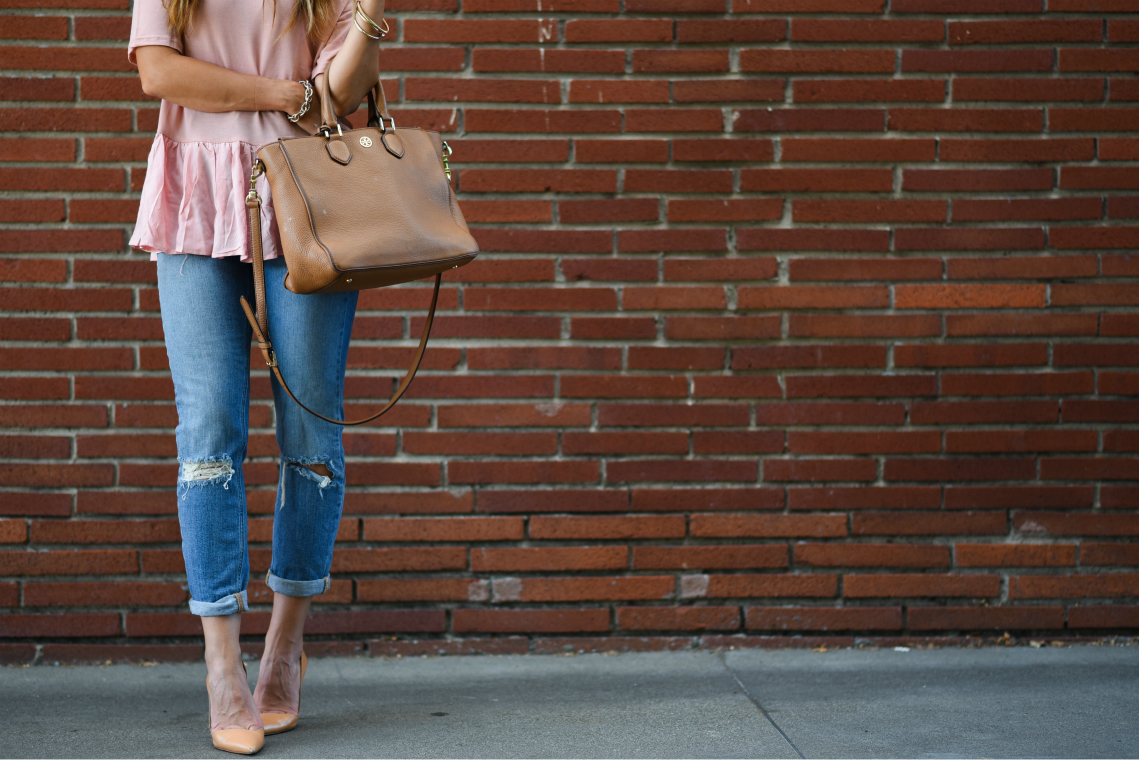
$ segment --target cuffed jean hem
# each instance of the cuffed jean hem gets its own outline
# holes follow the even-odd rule
[[[234,614],[249,609],[247,591],[244,590],[238,594],[229,595],[216,602],[203,602],[191,599],[189,603],[191,613],[200,616],[222,616]]]
[[[307,597],[322,594],[330,588],[331,583],[329,575],[319,579],[303,581],[290,580],[268,573],[266,579],[268,587],[278,593],[293,597]]]

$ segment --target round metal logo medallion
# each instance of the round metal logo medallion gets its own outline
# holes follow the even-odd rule
[[[360,145],[366,148],[371,147],[372,143],[372,139],[366,136],[362,136],[359,140]]]

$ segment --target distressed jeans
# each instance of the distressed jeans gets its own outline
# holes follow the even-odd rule
[[[177,503],[192,613],[203,616],[229,615],[248,608],[249,562],[245,486],[242,468],[248,445],[251,330],[238,300],[241,295],[254,304],[252,266],[233,257],[158,254],[157,269],[162,322],[178,412],[176,435],[179,465]],[[272,375],[277,444],[281,453],[273,526],[272,559],[266,582],[273,591],[298,598],[322,593],[328,589],[333,547],[343,507],[345,470],[341,427],[311,416],[290,399]],[[322,414],[343,418],[343,375],[358,293],[296,295],[284,288],[285,261],[279,258],[265,262],[269,330],[281,370],[297,397]],[[332,477],[323,476],[302,465],[325,464]]]

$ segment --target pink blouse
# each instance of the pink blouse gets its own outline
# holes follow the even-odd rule
[[[243,261],[251,261],[247,212],[244,201],[257,148],[280,138],[306,134],[280,111],[210,113],[197,111],[162,100],[157,133],[150,151],[137,222],[129,245],[151,253],[151,260],[156,260],[158,252],[187,253],[217,257],[239,255]],[[201,0],[185,37],[179,38],[169,30],[163,0],[135,0],[127,59],[135,64],[135,48],[153,45],[168,46],[188,56],[243,73],[290,80],[311,79],[325,71],[352,27],[352,0],[334,0],[340,12],[327,40],[317,45],[309,44],[301,21],[279,40],[293,9],[291,0],[277,0],[275,14],[273,0]],[[265,260],[276,258],[281,246],[267,181],[261,177],[256,187],[262,198],[262,229],[267,233],[263,247]]]

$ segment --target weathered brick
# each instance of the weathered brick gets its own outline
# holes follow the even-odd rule
[[[672,570],[785,568],[788,563],[788,552],[786,546],[772,544],[747,546],[735,544],[720,546],[633,546],[632,562],[635,570]]]
[[[690,534],[695,537],[766,537],[842,537],[847,535],[846,516],[837,514],[808,515],[738,515],[693,514],[690,519]]]
[[[467,578],[402,578],[394,580],[382,579],[363,579],[356,581],[356,600],[360,602],[418,602],[485,601],[489,596],[488,584],[484,581]]]
[[[1035,630],[1058,629],[1064,627],[1064,611],[1062,607],[1041,605],[1018,607],[910,607],[907,612],[907,620],[909,628],[916,631],[933,630]]]
[[[1005,535],[1007,531],[1007,514],[1002,511],[942,513],[938,512],[914,512],[904,514],[864,512],[853,515],[851,523],[851,535],[997,535]]]
[[[729,575],[682,576],[681,596],[685,597],[730,598],[781,597],[822,598],[837,596],[838,576],[823,574],[778,575],[770,574],[733,574]]]
[[[1045,576],[1034,575],[1018,576],[1009,579],[1009,599],[1066,599],[1132,597],[1139,595],[1139,574],[1129,573],[1115,573],[1107,575]]]
[[[394,517],[390,518],[366,518],[363,522],[363,541],[392,542],[408,541],[419,542],[446,542],[451,541],[472,542],[518,540],[524,536],[522,518],[504,517],[427,517],[405,518]]]
[[[762,510],[778,510],[784,506],[782,489],[772,488],[673,488],[665,489],[639,488],[632,490],[630,509],[634,511],[684,511],[707,510],[741,511]]]
[[[475,572],[554,572],[625,569],[628,565],[628,548],[623,546],[588,546],[552,547],[506,547],[500,548],[482,547],[471,550],[471,569]]]
[[[529,538],[537,540],[545,539],[549,540],[642,539],[658,539],[684,537],[686,530],[685,518],[679,515],[657,516],[632,515],[627,516],[571,517],[533,516],[529,522]]]
[[[747,607],[745,611],[745,629],[750,630],[802,631],[871,630],[900,630],[902,626],[902,610],[897,607],[853,607],[849,608],[821,607]]]
[[[628,509],[629,495],[625,489],[588,490],[566,489],[555,490],[541,489],[519,490],[496,490],[483,490],[479,496],[478,511],[486,513],[579,512],[623,512]]]
[[[657,600],[673,597],[676,581],[672,576],[651,576],[619,577],[585,577],[581,578],[541,577],[495,580],[494,585],[494,601],[509,602],[548,603],[589,601]],[[504,593],[498,592],[501,586]]]
[[[457,633],[473,632],[490,633],[567,633],[609,631],[609,611],[603,608],[565,609],[470,609],[462,608],[452,611],[452,628]]]
[[[920,574],[872,574],[860,575],[848,574],[843,576],[843,596],[849,598],[953,597],[991,598],[999,595],[1001,584],[1000,577],[995,575],[938,575],[924,573]]]
[[[698,607],[618,607],[617,612],[617,628],[628,630],[683,630],[690,631],[713,630],[736,630],[740,628],[740,611],[738,607],[726,607],[700,606]]]
[[[947,567],[951,561],[948,547],[939,545],[895,544],[824,544],[796,543],[794,547],[794,562],[813,566],[834,567]]]
[[[1015,545],[995,544],[964,544],[958,543],[955,547],[955,563],[961,567],[984,567],[1073,566],[1075,562],[1075,545],[1071,544],[1047,545],[1019,544]]]

